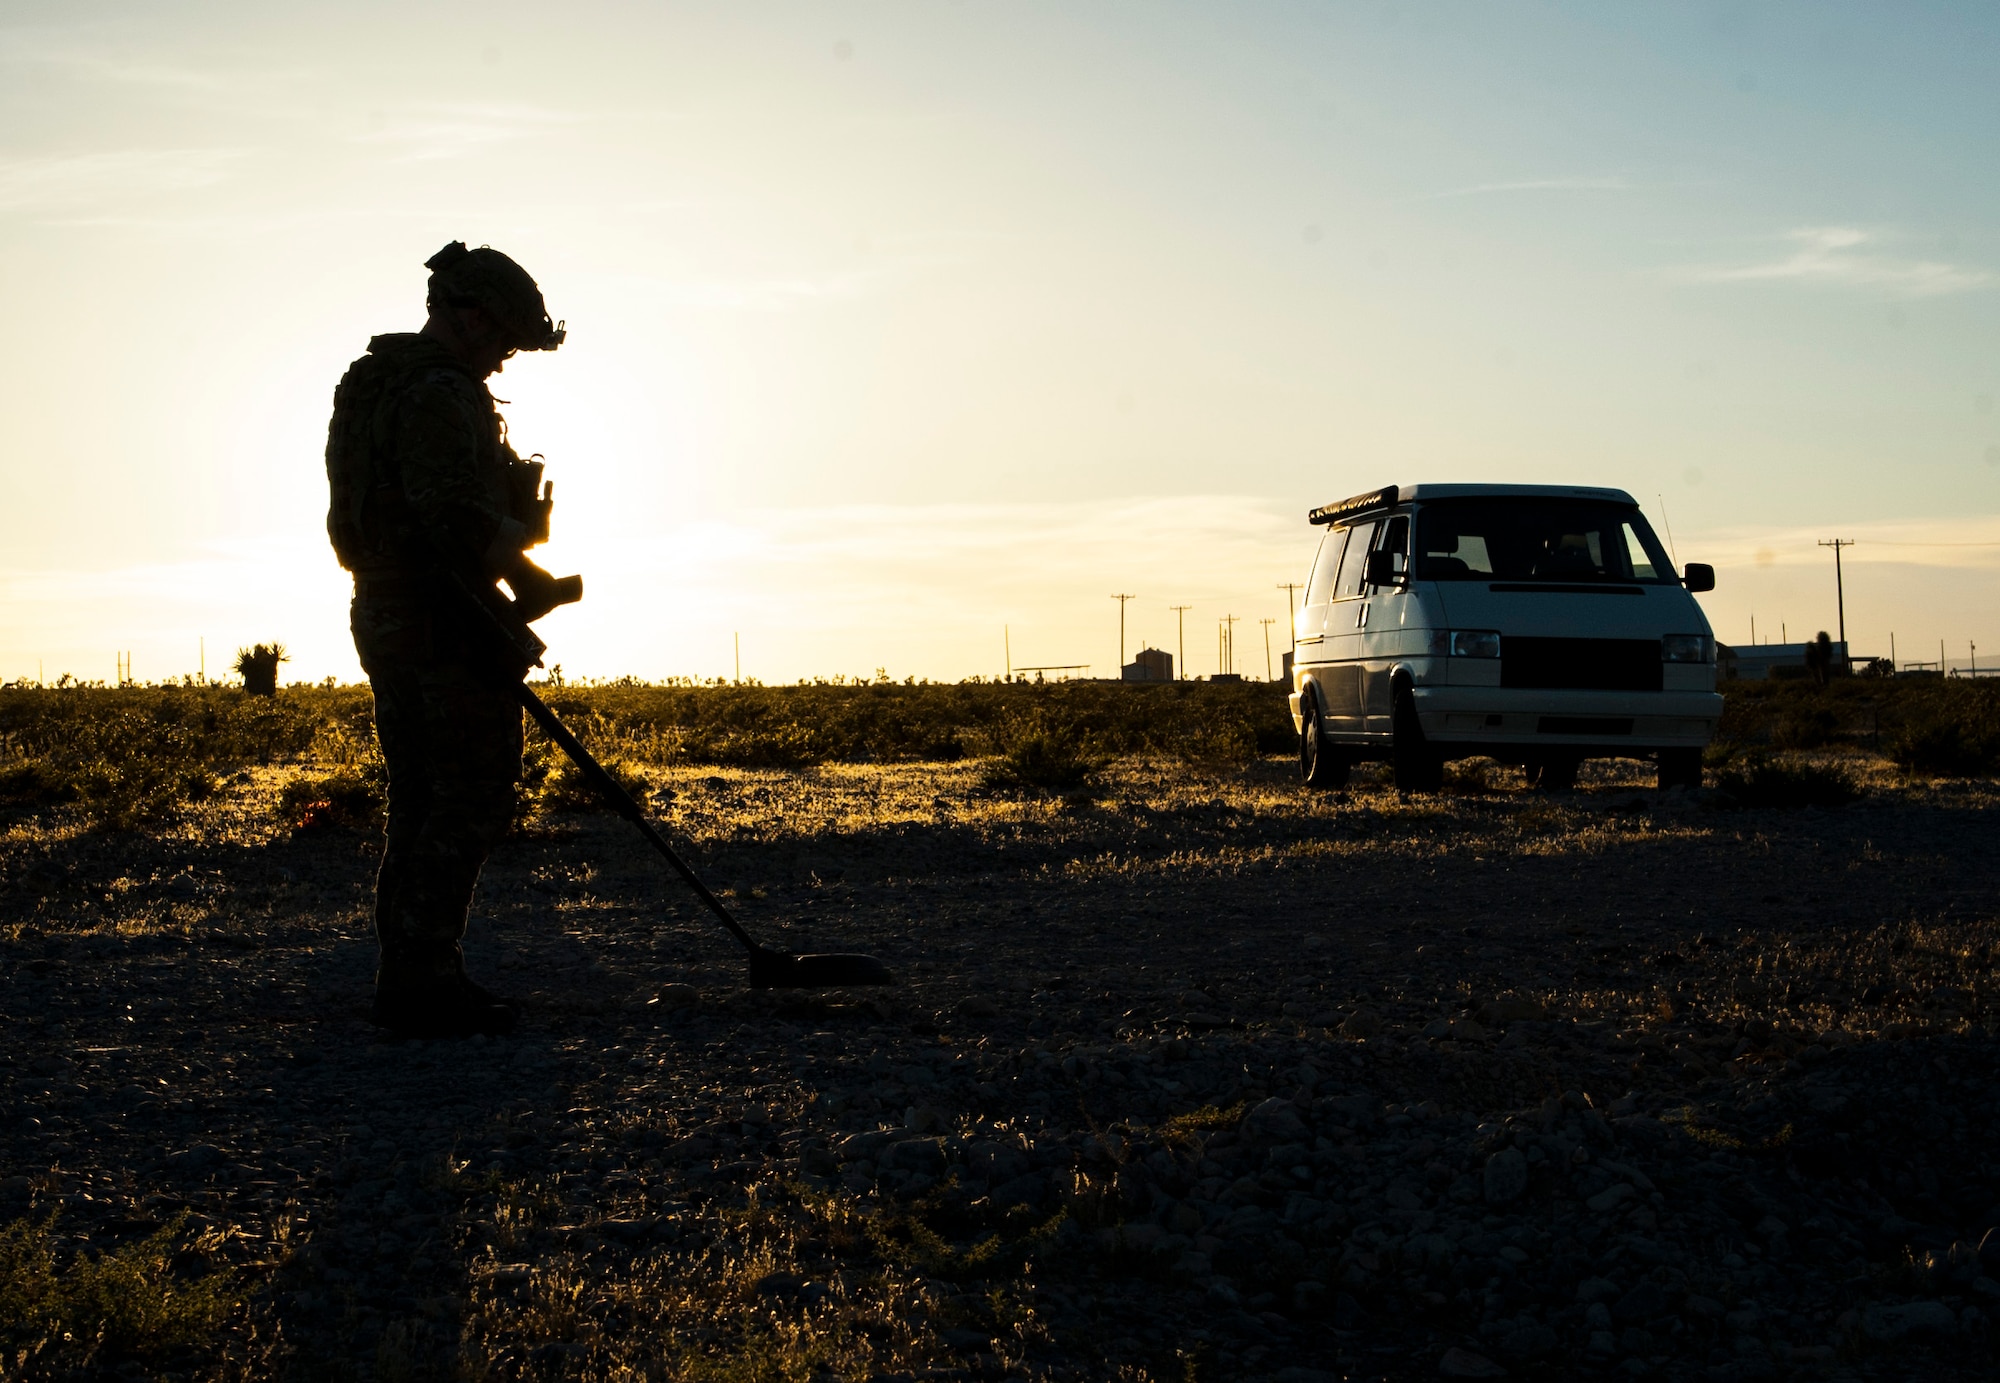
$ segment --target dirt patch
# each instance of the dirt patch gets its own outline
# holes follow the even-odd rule
[[[299,831],[279,801],[295,769],[246,770],[160,835],[90,832],[29,815],[0,839],[0,1084],[7,1096],[0,1220],[46,1226],[49,1282],[147,1244],[156,1283],[227,1281],[210,1333],[148,1346],[46,1339],[14,1372],[65,1375],[128,1366],[163,1377],[284,1374],[328,1378],[1423,1378],[1495,1364],[1522,1376],[1987,1378],[1997,1289],[1977,1247],[2000,1213],[1992,784],[1921,782],[1851,753],[1841,763],[1864,795],[1843,808],[1751,809],[1717,794],[1653,793],[1641,765],[1592,766],[1578,793],[1537,795],[1497,766],[1456,774],[1452,792],[1402,799],[1369,773],[1348,795],[1302,795],[1281,760],[1235,769],[1123,758],[1072,799],[983,788],[978,762],[644,770],[653,803],[754,927],[791,949],[870,949],[902,973],[894,991],[752,995],[725,940],[612,818],[545,813],[500,851],[481,893],[469,952],[478,973],[527,1004],[523,1032],[502,1042],[386,1043],[365,1025],[373,839],[332,819]]]

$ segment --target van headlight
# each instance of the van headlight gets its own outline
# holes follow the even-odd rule
[[[1501,656],[1501,635],[1495,631],[1465,630],[1452,630],[1449,635],[1448,645],[1449,657],[1497,659]]]
[[[1713,639],[1707,636],[1688,634],[1667,634],[1662,637],[1662,662],[1703,664],[1713,662],[1715,658],[1715,644]]]

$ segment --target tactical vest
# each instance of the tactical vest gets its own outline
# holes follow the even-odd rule
[[[410,333],[373,337],[368,353],[352,364],[336,388],[325,459],[330,495],[327,530],[341,565],[352,573],[378,575],[414,571],[429,564],[432,555],[405,497],[394,442],[397,409],[404,395],[426,374],[439,369],[456,370],[484,394],[479,382],[436,345]],[[492,427],[482,439],[482,462],[489,469],[499,460],[501,422],[489,399]]]

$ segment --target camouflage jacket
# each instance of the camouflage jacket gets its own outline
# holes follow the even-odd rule
[[[342,566],[362,577],[392,577],[422,571],[439,560],[477,569],[496,545],[522,548],[529,544],[527,528],[510,514],[509,472],[520,463],[505,439],[504,425],[488,389],[439,344],[415,333],[374,336],[366,354],[351,365],[336,389],[325,458],[330,494],[328,533]]]

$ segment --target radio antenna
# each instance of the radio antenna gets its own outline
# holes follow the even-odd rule
[[[1672,533],[1670,517],[1667,510],[1662,493],[1656,492],[1656,496],[1659,500],[1663,519],[1669,540],[1670,553],[1676,566],[1679,566],[1678,556]]]

